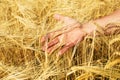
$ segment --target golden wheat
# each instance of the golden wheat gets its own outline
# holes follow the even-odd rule
[[[0,0],[0,80],[72,80],[79,79],[77,80],[86,79],[92,80],[95,79],[100,79],[98,78],[104,79],[108,78],[111,79],[115,79],[119,78],[120,74],[119,72],[120,70],[119,59],[115,59],[111,61],[111,57],[117,58],[120,56],[115,54],[115,52],[119,52],[120,50],[120,36],[118,35],[104,36],[91,38],[90,36],[86,37],[84,41],[81,42],[72,49],[67,52],[67,53],[60,57],[56,57],[57,51],[53,52],[50,56],[46,53],[41,51],[41,44],[39,39],[40,39],[42,35],[44,35],[49,32],[59,29],[62,27],[62,23],[57,21],[53,19],[53,14],[57,13],[68,16],[74,18],[80,22],[82,23],[95,19],[102,17],[111,13],[117,9],[120,9],[120,0]],[[75,66],[77,67],[72,67]]]

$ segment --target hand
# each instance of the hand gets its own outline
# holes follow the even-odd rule
[[[41,38],[41,41],[43,45],[42,48],[43,51],[48,51],[46,52],[51,53],[60,47],[60,52],[59,50],[58,55],[62,55],[64,53],[70,48],[74,46],[80,41],[82,41],[86,34],[87,34],[82,28],[79,22],[78,21],[68,17],[57,14],[55,15],[54,16],[54,17],[56,20],[64,22],[64,26],[65,24],[66,26],[59,30],[49,33]]]

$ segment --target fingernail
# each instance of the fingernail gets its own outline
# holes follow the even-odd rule
[[[54,17],[55,19],[60,20],[60,15],[59,14],[55,14]]]
[[[44,51],[45,51],[45,47],[40,48]]]
[[[42,36],[40,39],[41,44],[43,41],[44,43],[44,38]]]
[[[58,56],[61,56],[63,54],[60,52],[58,52]]]

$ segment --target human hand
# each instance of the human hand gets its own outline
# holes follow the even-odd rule
[[[81,24],[76,20],[69,17],[64,16],[57,14],[55,15],[54,16],[54,17],[56,20],[64,22],[65,27],[62,28],[62,29],[49,33],[41,38],[41,43],[43,44],[42,49],[44,51],[48,51],[46,52],[51,53],[60,47],[60,52],[59,50],[58,55],[62,55],[64,53],[69,49],[74,46],[79,42],[83,40],[83,39],[87,33],[83,30]]]

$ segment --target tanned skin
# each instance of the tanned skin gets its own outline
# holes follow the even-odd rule
[[[62,46],[58,53],[58,55],[62,55],[63,54],[69,49],[74,46],[79,42],[83,40],[86,35],[90,35],[93,34],[93,33],[96,29],[96,27],[92,22],[94,22],[98,24],[103,28],[106,27],[104,26],[110,23],[116,22],[120,22],[120,10],[116,10],[116,11],[109,15],[95,20],[94,19],[91,23],[91,21],[88,22],[81,25],[78,21],[69,17],[58,14],[55,14],[54,17],[56,20],[61,21],[64,23],[65,27],[62,28],[62,29],[49,33],[41,38],[41,43],[43,44],[42,49],[44,51],[48,51],[46,52],[51,53],[61,46]],[[48,41],[48,43],[44,43],[47,41]]]

